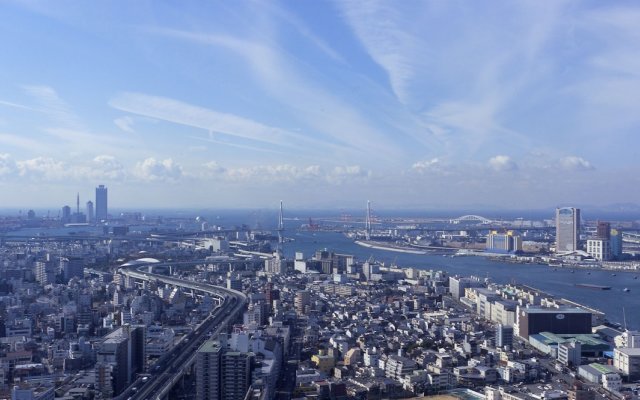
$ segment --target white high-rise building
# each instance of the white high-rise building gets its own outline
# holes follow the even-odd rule
[[[588,239],[587,242],[587,253],[597,260],[602,261],[606,261],[612,259],[610,241],[606,239]]]
[[[578,250],[579,235],[580,229],[580,209],[571,207],[556,208],[556,252],[560,253],[567,252],[572,252]]]
[[[86,204],[86,208],[87,222],[89,223],[93,223],[95,219],[94,210],[94,205],[92,201],[88,201]]]

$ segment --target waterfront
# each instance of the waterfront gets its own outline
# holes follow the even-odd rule
[[[546,265],[532,264],[517,264],[501,262],[481,257],[444,257],[440,255],[422,255],[394,252],[359,246],[350,239],[339,233],[331,232],[299,232],[288,235],[296,240],[285,244],[284,250],[287,257],[293,257],[296,251],[302,251],[307,258],[317,250],[326,248],[339,253],[354,254],[361,262],[371,257],[388,265],[394,263],[400,267],[412,267],[420,269],[446,270],[449,274],[472,275],[489,278],[500,283],[514,282],[534,287],[560,297],[592,307],[604,312],[610,321],[623,323],[623,306],[626,311],[626,319],[629,328],[640,329],[640,290],[640,279],[634,279],[637,274],[596,270],[572,269],[555,269]],[[595,290],[574,286],[580,283],[611,286],[611,290]],[[623,292],[624,288],[629,288],[630,292]]]
[[[339,253],[354,254],[361,262],[371,257],[388,265],[395,264],[400,267],[409,267],[447,271],[451,275],[473,275],[490,278],[499,283],[514,282],[531,286],[547,292],[597,309],[605,313],[610,322],[623,323],[623,306],[626,311],[626,318],[629,328],[640,329],[640,281],[640,274],[589,269],[573,269],[553,268],[546,265],[509,263],[483,257],[453,257],[430,254],[414,254],[363,247],[341,233],[320,231],[316,232],[295,230],[299,223],[292,221],[287,226],[286,236],[294,240],[284,244],[285,255],[292,259],[296,251],[302,251],[308,258],[317,250],[326,248]],[[10,233],[22,236],[37,236],[40,232],[49,235],[64,235],[72,232],[96,234],[102,230],[94,227],[48,229],[36,228],[25,228]],[[223,214],[222,221],[229,225],[241,225],[243,215],[235,215],[231,217]],[[583,284],[610,286],[612,290],[595,290],[574,285]],[[150,225],[130,226],[131,231],[145,231],[151,229]],[[168,223],[167,228],[175,227],[174,224]],[[215,216],[208,219],[215,222]],[[625,287],[631,290],[624,293]],[[267,221],[271,219],[262,217]]]

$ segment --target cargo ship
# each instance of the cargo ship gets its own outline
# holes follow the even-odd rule
[[[609,286],[605,286],[592,284],[584,283],[579,283],[575,284],[576,287],[580,287],[589,289],[600,290],[611,290],[611,287]]]

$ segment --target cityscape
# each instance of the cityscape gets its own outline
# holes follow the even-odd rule
[[[640,400],[640,4],[636,1],[374,0],[96,1],[0,0],[0,400]]]
[[[283,201],[273,207],[271,224],[240,223],[222,226],[223,214],[208,218],[183,212],[179,217],[133,211],[114,213],[108,206],[113,191],[101,183],[82,209],[78,193],[74,213],[67,204],[55,215],[39,216],[34,210],[0,218],[2,280],[1,293],[2,393],[9,399],[296,399],[300,398],[359,399],[407,398],[438,396],[469,399],[630,398],[637,395],[636,381],[640,378],[640,321],[637,314],[640,268],[640,223],[636,220],[584,220],[580,208],[562,207],[549,211],[549,218],[537,220],[489,218],[477,215],[432,217],[378,216],[372,201],[367,201],[359,213],[303,217],[287,210]],[[562,282],[572,288],[542,288],[546,281]]]

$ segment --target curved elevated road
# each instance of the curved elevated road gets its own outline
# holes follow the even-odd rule
[[[185,288],[194,291],[208,294],[218,299],[220,303],[200,325],[168,353],[163,356],[151,367],[150,376],[144,381],[140,378],[133,382],[117,399],[162,399],[167,397],[171,389],[194,364],[197,350],[209,336],[219,333],[243,311],[247,297],[241,292],[210,284],[179,279],[168,276],[139,271],[139,269],[150,266],[164,266],[175,265],[175,263],[151,263],[119,268],[119,272],[126,276],[139,281],[155,281]],[[188,263],[193,264],[206,263],[205,259]]]

